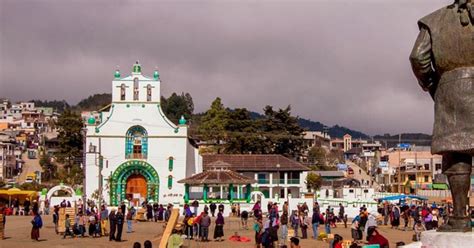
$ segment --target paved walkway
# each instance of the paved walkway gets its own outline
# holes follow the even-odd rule
[[[68,238],[64,239],[55,233],[51,215],[42,217],[44,225],[40,232],[40,236],[41,242],[32,241],[30,238],[31,225],[30,223],[31,217],[19,216],[8,216],[6,225],[5,240],[0,240],[0,247],[21,248],[35,248],[78,247],[84,248],[93,247],[98,247],[131,248],[134,242],[139,242],[143,245],[144,240],[152,240],[154,248],[158,247],[159,243],[158,239],[163,230],[163,223],[145,222],[133,223],[133,228],[135,232],[129,234],[124,231],[123,236],[124,241],[119,243],[115,242],[109,242],[107,237],[97,238]],[[252,230],[246,230],[240,229],[238,218],[226,218],[224,232],[226,239],[224,242],[217,242],[213,241],[204,243],[200,242],[185,240],[184,247],[209,247],[213,248],[230,247],[235,248],[254,247],[254,234]],[[397,230],[393,230],[388,227],[380,227],[381,234],[388,238],[390,242],[390,247],[396,247],[395,243],[399,241],[410,243],[413,232],[409,231],[405,232]],[[324,248],[328,247],[328,243],[309,239],[301,242],[301,247],[319,247]],[[227,239],[236,232],[242,235],[251,238],[251,242],[247,243],[240,243],[227,240]],[[350,239],[350,228],[337,227],[331,231],[341,235],[346,239]],[[213,217],[209,236],[212,237],[215,219]],[[249,219],[249,229],[253,226],[253,221]],[[126,230],[126,224],[123,229]]]

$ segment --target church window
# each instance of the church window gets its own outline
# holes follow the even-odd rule
[[[173,179],[174,178],[170,175],[169,177],[168,175],[168,189],[172,189]]]
[[[138,78],[134,78],[133,91],[134,95],[133,93],[133,100],[139,100],[139,85]]]
[[[151,101],[152,97],[152,88],[150,84],[148,84],[147,87],[147,101]]]
[[[173,157],[169,157],[168,161],[169,163],[169,171],[171,172],[173,169],[174,158]]]
[[[120,88],[121,100],[124,101],[125,99],[125,84],[121,84]]]
[[[145,129],[143,127],[139,126],[133,126],[127,131],[126,136],[126,159],[147,159],[147,133]]]

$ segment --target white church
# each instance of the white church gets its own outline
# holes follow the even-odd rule
[[[160,105],[160,88],[161,84],[158,71],[154,71],[154,76],[150,78],[143,75],[141,65],[137,62],[133,67],[131,75],[122,78],[117,69],[112,85],[112,102],[108,110],[100,113],[95,117],[91,116],[88,121],[85,145],[85,197],[89,199],[99,195],[101,190],[104,201],[109,205],[116,206],[125,200],[138,204],[146,200],[163,203],[182,202],[185,190],[185,186],[177,181],[202,171],[202,159],[195,147],[191,145],[188,139],[188,130],[185,119],[181,118],[178,126],[171,122],[164,114]]]

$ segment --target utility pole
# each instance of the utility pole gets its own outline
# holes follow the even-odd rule
[[[86,161],[86,149],[87,145],[86,142],[87,128],[85,127],[82,128],[83,142],[83,161],[82,161],[84,177],[83,180],[83,187],[82,194],[83,192],[82,200],[83,202],[81,203],[85,206],[87,206],[86,203],[87,199],[86,190],[86,170],[87,166]]]
[[[398,192],[401,193],[401,182],[402,184],[401,179],[401,132],[399,135],[398,153],[399,157],[398,177]]]
[[[99,209],[101,206],[103,191],[103,180],[102,176],[103,162],[103,157],[101,153],[101,137],[99,137],[99,152],[98,150],[99,156],[99,192],[99,196],[98,203]]]

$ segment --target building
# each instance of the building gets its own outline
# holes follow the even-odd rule
[[[368,141],[367,140],[357,139],[352,139],[352,136],[348,134],[345,134],[342,139],[338,138],[331,139],[331,149],[342,150],[343,152],[347,152],[353,148],[362,148],[362,145],[368,143]]]
[[[183,201],[185,186],[176,182],[202,171],[201,159],[196,148],[188,140],[188,128],[183,117],[176,126],[164,115],[160,105],[160,93],[161,81],[156,70],[152,78],[143,76],[141,66],[138,62],[133,67],[131,75],[122,78],[117,69],[112,85],[112,102],[109,110],[99,113],[99,121],[94,115],[87,121],[85,147],[85,198],[98,200],[101,196],[107,204],[115,206],[126,199],[138,205],[146,200],[163,203],[178,203]]]
[[[307,191],[305,180],[309,168],[295,161],[281,155],[271,154],[266,155],[258,154],[235,155],[227,154],[216,154],[214,155],[203,155],[203,164],[204,170],[211,169],[213,163],[217,161],[221,161],[229,165],[229,169],[237,172],[249,178],[253,178],[257,181],[252,185],[254,189],[262,192],[266,198],[290,198],[298,198],[303,193]]]
[[[305,131],[303,135],[303,141],[305,145],[306,148],[309,149],[312,147],[321,147],[325,148],[329,150],[330,148],[331,139],[328,133],[327,132],[315,131]]]
[[[399,184],[404,193],[416,193],[417,189],[433,189],[433,180],[437,175],[441,174],[442,158],[440,155],[436,155],[431,154],[430,147],[419,146],[421,147],[412,147],[401,151],[393,149],[382,152],[381,162],[380,162],[379,167],[381,171],[383,181],[378,183],[384,184],[387,190],[394,192],[398,191]],[[399,175],[400,174],[401,178],[399,181]]]

